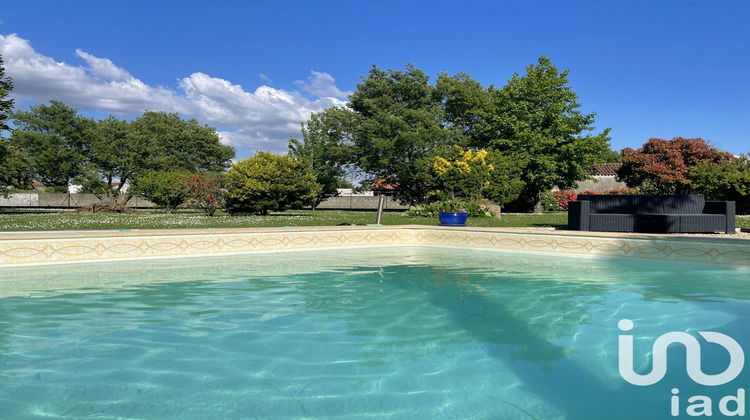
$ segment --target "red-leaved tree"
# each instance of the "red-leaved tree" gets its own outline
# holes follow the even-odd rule
[[[652,138],[637,150],[626,148],[622,150],[622,165],[618,172],[618,178],[623,181],[631,188],[639,188],[643,193],[664,194],[683,194],[691,192],[692,181],[688,176],[690,169],[700,163],[717,163],[733,158],[731,153],[721,151],[710,145],[704,140],[700,138],[687,138],[677,137],[671,140]]]

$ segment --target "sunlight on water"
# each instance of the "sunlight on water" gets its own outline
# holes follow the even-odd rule
[[[729,384],[709,389],[693,384],[685,374],[684,350],[670,353],[669,373],[661,382],[647,388],[627,384],[618,374],[618,320],[626,318],[634,321],[635,367],[640,373],[650,370],[650,348],[656,337],[670,331],[718,331],[731,336],[749,351],[750,271],[740,268],[604,259],[582,259],[426,248],[380,248],[225,257],[0,269],[0,405],[3,418],[120,418],[407,419],[597,419],[669,418],[670,389],[677,386],[684,395],[724,396],[749,382],[745,373]],[[719,372],[727,365],[726,352],[705,345],[705,371]]]

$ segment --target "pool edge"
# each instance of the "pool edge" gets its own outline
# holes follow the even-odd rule
[[[605,233],[566,231],[541,228],[485,228],[465,227],[461,228],[415,225],[396,226],[367,226],[323,227],[197,229],[106,231],[26,232],[0,233],[0,267],[57,264],[150,258],[167,258],[258,253],[340,248],[394,246],[438,246],[565,255],[618,257],[750,266],[750,240],[724,237]]]

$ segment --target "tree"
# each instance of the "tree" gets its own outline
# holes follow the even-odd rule
[[[626,183],[630,188],[639,188],[642,192],[660,194],[684,194],[692,191],[692,181],[688,176],[690,169],[699,164],[715,164],[733,158],[730,153],[720,151],[700,138],[687,138],[677,137],[670,140],[651,138],[640,148],[636,150],[625,148],[622,152],[622,165],[618,171],[618,178]]]
[[[12,110],[14,106],[14,100],[10,96],[13,86],[12,78],[5,75],[4,60],[0,54],[0,139],[2,139],[2,132],[10,129],[8,125],[8,121],[11,117]],[[0,159],[2,159],[1,155]]]
[[[423,201],[428,187],[431,153],[437,146],[454,144],[455,139],[452,131],[444,128],[443,111],[434,86],[428,84],[429,76],[409,63],[405,71],[382,70],[374,66],[350,97],[349,107],[358,114],[360,119],[353,137],[355,161],[359,167],[376,178],[382,178],[397,186],[396,197],[403,202],[418,203]]]
[[[455,144],[451,149],[443,148],[433,160],[432,166],[431,195],[440,200],[467,200],[476,202],[485,199],[489,200],[501,206],[516,198],[521,191],[523,184],[520,178],[522,166],[510,158],[504,157],[496,151],[487,151],[483,149],[478,151],[465,150]]]
[[[13,88],[12,78],[5,75],[4,62],[0,54],[0,169],[0,194],[5,195],[8,191],[7,187],[17,187],[15,188],[29,187],[31,183],[31,177],[28,169],[29,163],[24,155],[20,152],[16,146],[9,142],[3,136],[3,132],[10,129],[8,124],[14,105],[14,100],[10,98],[10,94]]]
[[[688,177],[692,182],[692,188],[710,200],[727,200],[736,202],[736,210],[739,215],[750,209],[750,158],[746,153],[736,158],[726,159],[717,163],[707,162],[698,163],[689,170]]]
[[[598,155],[595,159],[595,163],[599,164],[610,163],[622,163],[622,155],[618,152],[610,148],[604,151]]]
[[[441,73],[438,77],[436,84],[436,94],[442,108],[444,116],[443,126],[447,129],[452,130],[456,138],[456,144],[463,146],[470,144],[478,144],[487,143],[486,137],[486,121],[490,115],[492,107],[492,98],[490,91],[486,89],[478,82],[465,73],[460,73],[450,76],[446,73]]]
[[[42,104],[31,106],[29,111],[18,111],[13,114],[15,128],[12,132],[10,140],[26,155],[36,179],[48,186],[66,187],[73,178],[82,175],[87,159],[88,140],[87,133],[96,123],[92,120],[78,115],[77,110],[64,104],[60,101],[52,100],[49,105]]]
[[[307,159],[310,165],[310,170],[316,177],[316,182],[321,185],[321,191],[315,196],[315,206],[327,198],[338,195],[337,189],[346,184],[345,177],[346,167],[351,161],[352,152],[351,135],[354,131],[357,121],[357,114],[345,108],[334,107],[312,114],[306,125],[302,123],[302,141],[295,139],[289,139],[289,154],[296,159]]]
[[[489,88],[493,99],[493,108],[485,123],[484,133],[476,147],[496,149],[506,156],[512,156],[526,163],[522,178],[525,185],[515,206],[520,210],[527,210],[539,203],[541,193],[556,185],[561,188],[575,187],[577,182],[589,178],[585,170],[590,170],[600,155],[609,149],[608,129],[596,135],[582,134],[593,130],[595,113],[585,114],[579,110],[578,96],[567,84],[568,69],[560,73],[547,57],[541,56],[536,65],[527,66],[525,76],[514,75],[502,89]]]
[[[310,168],[310,164],[304,159],[294,159],[288,154],[281,156],[268,152],[259,151],[253,156],[235,163],[227,174],[227,186],[226,203],[227,211],[234,213],[251,213],[266,215],[270,211],[281,211],[291,208],[300,208],[307,205],[311,205],[321,188]]]
[[[30,189],[32,185],[33,174],[31,171],[31,165],[26,155],[19,150],[17,146],[5,139],[0,138],[0,177],[0,194],[4,196],[8,194],[10,188],[25,189]]]
[[[142,196],[164,209],[166,213],[170,213],[188,199],[188,195],[185,186],[191,174],[185,171],[146,171],[138,176],[131,187],[132,192]]]
[[[88,134],[89,144],[89,170],[91,174],[89,178],[103,180],[104,184],[103,193],[113,201],[117,201],[124,188],[139,172],[144,170],[147,158],[151,152],[142,139],[131,135],[130,124],[111,115],[106,118],[99,120],[95,126],[91,127]]]
[[[199,124],[196,119],[185,120],[175,113],[147,111],[129,125],[131,129],[129,139],[149,151],[148,156],[143,165],[143,169],[158,170],[167,170],[182,169],[193,172],[201,170],[209,172],[220,172],[227,169],[231,159],[236,155],[233,147],[221,144],[219,136],[215,128]]]

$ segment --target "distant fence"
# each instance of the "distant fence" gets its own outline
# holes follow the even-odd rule
[[[331,197],[320,203],[316,208],[322,210],[377,210],[379,200],[379,196],[339,196],[335,197]],[[391,196],[386,196],[384,210],[406,210],[410,207],[407,205],[402,205]]]
[[[102,202],[95,194],[61,193],[17,193],[11,194],[8,198],[0,197],[0,207],[15,208],[78,208]],[[136,208],[153,208],[157,205],[139,196],[133,196],[126,204],[124,198],[119,201],[129,207]]]
[[[58,208],[63,209],[83,207],[102,202],[95,194],[62,193],[15,193],[6,198],[0,197],[0,207],[9,208]],[[339,196],[329,198],[318,205],[315,209],[324,210],[377,210],[379,196]],[[156,208],[155,204],[139,196],[133,196],[129,201],[119,200],[127,206],[134,208]],[[409,206],[401,204],[388,195],[385,201],[384,210],[406,210]]]

